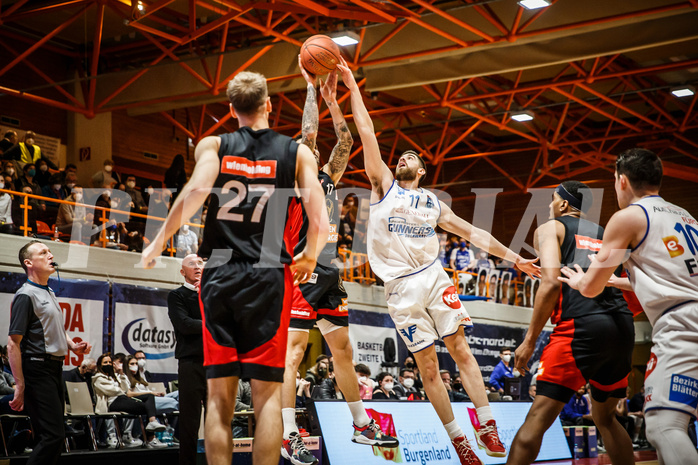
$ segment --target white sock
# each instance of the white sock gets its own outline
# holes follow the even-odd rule
[[[444,425],[444,427],[446,430],[448,434],[450,439],[452,440],[460,436],[464,436],[464,434],[462,430],[455,419],[449,423]]]
[[[300,433],[296,424],[296,413],[295,408],[282,408],[283,432],[283,439],[285,440],[289,439],[289,436],[291,432]]]
[[[354,424],[358,427],[361,428],[369,424],[370,423],[370,419],[364,407],[362,400],[352,402],[346,402],[349,408],[352,415]]]
[[[488,405],[476,409],[478,417],[479,420],[481,425],[485,425],[489,420],[493,420],[494,418],[491,409],[492,408]]]

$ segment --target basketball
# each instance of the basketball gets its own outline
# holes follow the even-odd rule
[[[332,41],[330,37],[323,35],[314,35],[307,39],[302,45],[300,54],[303,67],[309,72],[315,75],[324,75],[335,69],[340,60],[340,53],[338,45]]]

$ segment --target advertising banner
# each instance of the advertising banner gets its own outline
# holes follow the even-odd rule
[[[51,278],[48,285],[53,289],[64,316],[64,326],[68,335],[76,342],[87,341],[93,346],[92,352],[88,356],[96,359],[106,348],[104,335],[107,333],[106,322],[108,318],[108,304],[109,284],[105,282],[82,280],[57,279]],[[6,336],[9,329],[11,304],[15,293],[27,280],[26,275],[17,273],[0,272],[0,308],[4,310],[0,312],[0,329]],[[69,370],[81,364],[84,356],[70,352],[64,363],[64,370]]]
[[[397,333],[389,315],[375,312],[369,312],[351,309],[349,313],[349,334],[352,345],[354,361],[367,365],[370,369],[372,377],[383,371],[387,371],[386,366],[397,366]]]
[[[426,465],[458,465],[460,462],[445,430],[432,405],[427,402],[389,402],[365,401],[367,412],[386,432],[397,438],[400,444],[397,448],[373,447],[353,443],[348,440],[352,433],[352,417],[344,402],[316,400],[314,404],[325,444],[329,460],[332,465],[377,464],[389,465],[395,463]],[[531,404],[527,402],[497,402],[491,404],[492,412],[497,421],[500,438],[508,451],[516,433],[523,423]],[[453,403],[455,418],[477,454],[485,464],[504,464],[507,457],[491,457],[477,447],[471,417],[477,419],[472,403]],[[545,434],[537,461],[569,459],[571,455],[560,422],[555,422]]]
[[[174,357],[175,343],[174,330],[168,315],[167,300],[169,289],[161,289],[115,283],[112,284],[114,329],[113,334],[114,352],[122,352],[130,355],[141,349],[146,355],[146,370],[153,374],[153,381],[162,381],[176,377],[178,364]]]

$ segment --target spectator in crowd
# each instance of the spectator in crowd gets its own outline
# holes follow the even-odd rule
[[[27,187],[31,187],[31,193],[38,196],[42,196],[42,191],[40,186],[38,184],[34,179],[36,172],[36,168],[33,163],[29,163],[23,166],[23,175],[18,181],[22,188]],[[43,200],[39,200],[37,201],[40,206],[40,210],[41,212],[45,211],[45,204]]]
[[[139,351],[134,352],[133,356],[138,360],[139,371],[141,378],[147,381],[149,380],[153,381],[152,375],[147,369],[147,360],[146,354],[141,350],[137,350]]]
[[[112,160],[108,159],[103,162],[103,169],[93,174],[91,179],[92,183],[92,187],[98,189],[104,187],[105,185],[112,186],[120,182],[118,175],[113,171],[114,163]]]
[[[186,256],[190,254],[196,254],[198,250],[198,237],[196,233],[192,230],[188,224],[184,224],[180,229],[180,231],[177,237],[177,252],[178,256]]]
[[[49,182],[51,175],[49,171],[47,162],[43,159],[39,159],[36,163],[36,174],[34,178],[35,181],[42,189],[49,184]]]
[[[56,226],[61,234],[69,234],[72,240],[77,240],[89,244],[92,233],[92,219],[87,216],[86,208],[82,205],[75,205],[83,202],[83,188],[79,185],[75,185],[66,200],[74,203],[64,203],[60,205],[56,219]]]
[[[125,191],[128,193],[131,198],[132,202],[132,213],[147,214],[148,208],[140,191],[136,187],[136,177],[132,175],[128,175],[126,182],[126,187]]]
[[[12,182],[18,190],[19,186],[17,184],[19,177],[16,166],[14,162],[9,160],[4,162],[3,171],[4,176],[10,176]]]
[[[83,382],[87,384],[91,398],[94,399],[94,392],[92,384],[92,378],[97,369],[95,359],[91,358],[84,358],[80,365],[71,370],[63,371],[63,380],[69,382]]]
[[[112,361],[112,356],[108,353],[104,353],[97,360],[97,371],[92,379],[95,395],[97,400],[96,407],[96,413],[104,414],[108,412],[124,412],[136,415],[147,415],[149,422],[146,427],[146,432],[153,433],[166,430],[165,426],[157,421],[154,396],[149,394],[137,395],[130,390],[127,376],[117,374],[118,369]],[[128,447],[138,442],[132,436],[130,432],[125,432],[122,440]],[[168,447],[154,437],[145,444],[151,448]]]
[[[413,356],[409,356],[405,358],[404,364],[404,368],[407,368],[413,371],[414,375],[415,375],[414,380],[414,387],[419,391],[423,390],[423,385],[419,369],[414,360]]]
[[[631,436],[633,443],[637,445],[641,444],[640,435],[644,426],[644,415],[643,411],[645,398],[644,393],[644,385],[640,391],[630,398],[627,403],[628,416],[633,420],[635,428]],[[630,394],[630,389],[628,386],[628,394]]]
[[[37,234],[37,226],[38,212],[42,211],[41,206],[38,200],[34,198],[28,198],[28,206],[30,207],[27,211],[27,221],[25,226],[24,213],[25,213],[24,204],[25,198],[16,194],[13,199],[12,208],[12,217],[15,228],[15,233],[22,236],[24,232],[21,228],[24,226],[31,228],[27,235],[33,237]],[[25,186],[21,188],[21,192],[27,194],[33,194],[32,186]]]
[[[398,380],[393,389],[399,398],[406,398],[409,400],[421,400],[422,397],[420,393],[415,387],[415,374],[412,369],[403,367],[400,371]]]
[[[179,409],[179,403],[175,397],[171,396],[166,396],[166,393],[153,391],[149,388],[149,384],[141,378],[138,365],[138,360],[130,354],[125,359],[126,370],[124,370],[128,379],[130,391],[141,394],[152,394],[155,398],[155,403],[158,414],[164,414],[171,413]]]
[[[502,394],[504,393],[504,378],[512,378],[515,376],[513,372],[513,364],[510,362],[512,357],[510,348],[504,348],[500,349],[500,361],[495,367],[490,377],[490,390]]]
[[[483,250],[478,253],[478,259],[476,263],[476,267],[478,270],[485,269],[490,270],[494,270],[495,266],[493,260],[489,257],[487,252]]]
[[[440,376],[443,382],[447,392],[450,402],[464,402],[470,400],[466,394],[460,392],[456,392],[453,388],[452,383],[452,379],[451,375],[449,371],[445,369],[439,370]]]
[[[310,382],[310,391],[311,393],[315,385],[319,385],[324,379],[328,378],[329,372],[329,359],[327,355],[321,353],[316,359],[316,363],[310,368],[306,371],[305,379]]]
[[[65,166],[64,170],[60,171],[59,172],[60,177],[61,176],[63,184],[67,184],[68,181],[66,179],[69,174],[73,174],[75,177],[75,181],[77,184],[77,166],[74,164],[70,163]]]
[[[358,364],[354,366],[359,386],[360,396],[362,400],[371,399],[373,394],[374,386],[373,380],[370,379],[371,373],[370,369],[367,365],[363,364]]]
[[[312,397],[314,398],[326,400],[327,399],[345,399],[337,383],[336,378],[333,374],[329,378],[325,379],[320,383],[319,387],[312,392]],[[297,379],[301,379],[297,383],[297,397],[298,395],[298,391],[305,388],[303,381],[308,382],[300,377],[299,373]]]
[[[626,431],[631,439],[633,438],[635,427],[635,423],[633,418],[629,417],[628,412],[628,397],[617,399],[616,409],[615,414],[618,421]],[[629,386],[625,392],[629,392]]]
[[[0,154],[2,154],[2,160],[10,160],[6,156],[6,154],[11,155],[11,153],[8,154],[9,150],[10,149],[17,144],[18,140],[18,136],[15,130],[9,130],[5,132],[3,139],[0,142]]]
[[[453,379],[452,388],[454,392],[454,393],[458,393],[462,394],[467,397],[469,397],[466,392],[464,386],[463,386],[460,374],[456,374]]]
[[[342,206],[340,217],[339,236],[339,246],[343,246],[349,249],[351,249],[353,238],[357,212],[357,201],[355,195],[350,195],[346,197]]]
[[[454,249],[458,248],[458,238],[455,236],[449,236],[443,248],[441,256],[442,265],[445,269],[450,267],[450,257]]]
[[[305,408],[307,399],[311,398],[312,395],[311,390],[311,385],[309,381],[305,379],[300,377],[300,372],[297,371],[296,382],[296,395],[295,408]],[[330,369],[330,375],[326,378],[321,381],[320,384],[315,386],[318,389],[316,390],[323,389],[322,386],[327,382],[332,382],[334,379],[334,375]]]
[[[34,164],[43,159],[51,169],[57,170],[58,168],[52,161],[42,155],[40,147],[36,145],[34,140],[37,135],[32,131],[27,131],[24,136],[24,140],[10,149],[5,153],[6,159],[13,160],[17,160],[21,167],[29,163]]]
[[[252,409],[252,397],[250,379],[240,379],[238,383],[238,388],[236,397],[235,412],[244,412]],[[241,415],[234,415],[232,426],[234,438],[250,437],[250,432],[248,426],[248,417]]]
[[[12,216],[12,196],[8,193],[0,192],[0,233],[8,234],[12,234],[14,231]],[[4,179],[0,179],[0,189],[7,189],[10,187],[5,185]]]
[[[463,237],[459,238],[458,247],[453,248],[449,257],[450,264],[450,268],[460,271],[468,271],[475,267],[474,253],[470,249],[470,244]]]
[[[525,400],[533,401],[535,398],[537,389],[536,384],[532,383],[529,385],[528,394],[528,399]]]
[[[10,369],[10,367],[5,365],[6,361],[4,360],[0,360],[0,365],[3,369],[0,372],[0,414],[16,414],[9,405],[10,401],[14,398],[15,384],[14,378],[10,372],[5,371],[5,368]],[[6,346],[2,346],[2,351],[6,352]]]
[[[59,171],[56,175],[61,183],[62,183],[61,188],[63,195],[64,199],[68,197],[72,192],[73,187],[77,184],[77,175],[72,172],[65,174]]]
[[[589,401],[584,397],[585,391],[585,386],[581,386],[575,393],[570,400],[565,406],[560,414],[560,418],[563,426],[576,426],[587,425],[592,426],[594,425],[589,406]]]
[[[186,281],[182,286],[168,293],[168,314],[174,328],[176,341],[175,357],[178,361],[178,369],[180,412],[179,435],[180,444],[179,465],[195,465],[198,435],[202,406],[206,407],[207,389],[204,366],[202,318],[199,303],[199,290],[201,275],[204,265],[203,260],[194,253],[183,258],[180,272]],[[139,351],[138,355],[142,355],[144,360],[145,354]]]
[[[67,196],[65,191],[62,186],[60,177],[58,173],[51,175],[46,185],[42,185],[42,194],[44,197],[61,200],[65,200]],[[46,218],[55,219],[59,208],[61,204],[59,203],[47,201],[46,204]]]
[[[187,177],[185,169],[185,160],[182,154],[177,154],[174,158],[170,166],[166,171],[164,177],[164,187],[171,191],[170,204],[171,206],[174,201],[183,188],[187,181]]]
[[[382,372],[377,375],[376,379],[378,386],[373,392],[372,397],[373,399],[384,400],[388,399],[393,400],[399,400],[399,396],[395,392],[393,389],[394,387],[394,381],[393,377],[390,373],[386,372]]]

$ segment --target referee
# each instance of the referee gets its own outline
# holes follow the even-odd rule
[[[53,257],[48,247],[40,241],[27,242],[19,251],[19,261],[29,280],[16,292],[12,303],[8,343],[8,357],[16,385],[14,397],[9,406],[16,411],[25,411],[31,418],[38,440],[28,460],[28,464],[57,464],[64,438],[64,390],[62,378],[62,369],[65,357],[70,349],[77,354],[88,354],[92,346],[87,342],[75,343],[64,330],[63,315],[54,293],[48,286],[49,276],[55,271]]]
[[[168,296],[168,313],[175,331],[176,341],[175,356],[178,360],[179,398],[179,434],[180,444],[179,465],[194,465],[196,461],[197,444],[202,405],[206,404],[207,387],[203,361],[203,344],[201,311],[199,305],[199,286],[204,263],[202,259],[195,254],[189,254],[182,261],[181,273],[185,280],[184,285],[171,291]]]

